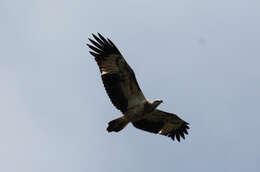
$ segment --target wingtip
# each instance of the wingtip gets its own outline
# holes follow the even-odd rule
[[[184,140],[185,138],[185,137],[184,133],[180,133],[180,135]]]
[[[98,31],[97,34],[99,37],[103,37],[102,34],[101,35]]]
[[[185,122],[184,125],[183,125],[174,132],[169,134],[168,136],[171,137],[171,138],[173,141],[178,140],[176,141],[181,142],[181,140],[185,140],[186,136],[185,138],[185,135],[188,135],[188,130],[187,132],[188,128],[189,130],[188,123]]]
[[[186,128],[182,131],[187,135],[188,135],[188,132]]]
[[[90,54],[95,57],[99,57],[97,56],[99,55],[91,51],[89,51]]]
[[[179,143],[180,141],[180,135],[178,134],[176,134],[176,138]]]

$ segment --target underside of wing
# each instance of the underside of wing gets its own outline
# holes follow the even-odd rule
[[[106,91],[114,106],[119,109],[122,113],[126,112],[128,108],[136,103],[139,103],[145,99],[143,94],[136,80],[135,74],[131,68],[127,63],[123,57],[120,52],[114,44],[110,39],[105,39],[99,32],[97,36],[93,34],[95,40],[89,39],[92,44],[93,45],[87,44],[92,51],[89,53],[94,56],[97,63],[99,67],[101,73],[101,77]]]
[[[181,137],[185,140],[185,134],[188,134],[189,124],[181,119],[177,115],[169,113],[160,110],[156,110],[150,114],[145,116],[143,119],[133,122],[133,125],[137,128],[146,131],[167,136],[172,138],[172,140],[175,140],[175,137],[179,142]]]

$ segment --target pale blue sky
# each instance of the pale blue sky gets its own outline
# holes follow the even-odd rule
[[[52,0],[29,0],[25,1],[11,0],[0,0],[0,81],[0,171],[7,172],[43,172],[72,171],[83,172],[108,171],[119,172],[148,171],[152,172],[159,171],[245,171],[256,172],[260,170],[259,106],[260,98],[260,21],[260,0],[228,0],[208,1],[204,0],[160,1],[136,0],[126,1],[76,0],[72,1]],[[182,143],[174,142],[166,137],[143,132],[130,125],[121,132],[108,134],[106,130],[107,122],[119,116],[120,112],[113,107],[105,93],[97,66],[86,45],[91,34],[98,32],[110,37],[135,71],[138,82],[146,97],[151,100],[159,98],[165,101],[159,108],[166,111],[176,113],[191,125],[190,133]]]

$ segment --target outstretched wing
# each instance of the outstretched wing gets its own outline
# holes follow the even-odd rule
[[[103,83],[107,93],[111,100],[114,106],[118,109],[123,113],[127,111],[127,109],[133,106],[142,102],[145,98],[136,80],[135,74],[131,68],[127,63],[117,48],[110,39],[105,39],[102,35],[98,33],[98,36],[92,34],[95,40],[89,39],[92,44],[93,45],[87,44],[89,48],[93,50],[89,53],[94,56],[100,70]]]
[[[155,111],[145,117],[140,120],[133,122],[133,125],[137,128],[146,131],[167,136],[172,138],[174,141],[175,137],[179,142],[181,136],[184,140],[185,138],[185,134],[188,134],[189,124],[181,119],[177,115],[166,112],[159,110],[153,110]]]

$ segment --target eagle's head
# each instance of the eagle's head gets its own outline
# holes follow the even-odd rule
[[[154,100],[152,104],[154,109],[162,103],[164,102],[161,100],[155,100],[155,102]]]

